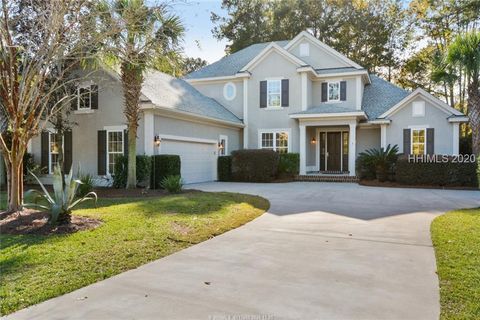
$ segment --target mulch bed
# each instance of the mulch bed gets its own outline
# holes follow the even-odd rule
[[[413,188],[430,189],[434,189],[457,190],[478,190],[478,188],[465,186],[449,186],[427,185],[408,185],[402,184],[395,182],[389,181],[381,182],[377,180],[363,180],[359,181],[359,185],[375,187],[380,187],[403,188]]]
[[[63,225],[53,225],[48,223],[48,213],[46,212],[29,209],[24,209],[23,211],[9,214],[5,212],[0,213],[0,234],[25,235],[51,235],[70,234],[79,231],[94,229],[104,223],[100,220],[81,216],[72,215],[71,223]]]

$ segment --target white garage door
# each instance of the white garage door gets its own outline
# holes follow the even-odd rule
[[[181,141],[162,139],[160,150],[160,154],[172,154],[179,155],[181,159],[181,175],[185,183],[193,183],[211,181],[216,180],[217,174],[217,147],[216,143],[201,143],[197,142]]]

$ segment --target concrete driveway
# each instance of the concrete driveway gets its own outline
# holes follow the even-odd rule
[[[210,191],[229,191],[262,195],[272,202],[268,213],[242,227],[205,242],[141,267],[13,314],[8,319],[245,319],[252,320],[293,319],[439,319],[439,296],[434,254],[429,233],[430,224],[433,218],[445,211],[457,208],[480,206],[480,192],[362,187],[355,184],[299,183],[266,184],[213,183],[194,185],[195,188]]]

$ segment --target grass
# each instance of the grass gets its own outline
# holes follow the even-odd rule
[[[238,194],[196,192],[157,198],[127,199],[101,199],[96,209],[88,204],[73,212],[73,214],[98,218],[104,221],[103,225],[94,230],[78,232],[70,235],[42,236],[25,235],[21,236],[0,235],[0,300],[1,314],[6,314],[77,289],[139,266],[148,262],[168,255],[237,227],[261,215],[269,206],[268,200],[258,197]]]
[[[435,219],[431,227],[432,238],[435,249],[440,287],[441,319],[480,319],[480,208],[475,209],[452,211]]]

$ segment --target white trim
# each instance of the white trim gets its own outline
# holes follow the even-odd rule
[[[307,73],[301,73],[301,89],[302,93],[301,102],[301,109],[302,111],[306,111],[307,109],[307,86],[308,80]]]
[[[228,101],[231,101],[235,99],[237,90],[236,89],[236,85],[232,82],[230,81],[226,83],[225,84],[223,88],[223,94],[224,98]],[[233,95],[230,97],[227,96],[227,87],[230,86],[233,88]]]
[[[368,75],[368,71],[364,70],[357,70],[359,71],[341,72],[336,72],[330,73],[320,74],[315,71],[316,77],[319,78],[323,78],[340,77],[344,77],[360,75]]]
[[[48,130],[48,172],[49,174],[53,174],[54,173],[52,169],[52,162],[51,143],[51,135],[53,134],[57,134],[57,130],[52,128]],[[61,139],[62,147],[62,151],[65,152],[64,149],[64,136],[62,136]],[[58,152],[57,156],[59,154]]]
[[[410,154],[413,154],[413,131],[423,131],[424,133],[424,150],[423,155],[427,154],[427,128],[429,127],[414,127],[414,126],[410,128]]]
[[[300,163],[299,174],[301,175],[305,175],[306,173],[306,126],[301,124],[299,126],[299,133],[300,131],[299,140],[300,145],[299,148],[299,159]],[[289,138],[290,140],[290,136],[289,134]],[[289,142],[289,146],[290,148],[290,144]]]
[[[387,146],[387,136],[386,134],[387,124],[382,124],[380,125],[381,133],[381,148],[383,148],[385,150]]]
[[[344,62],[356,68],[361,69],[362,67],[346,57],[335,50],[329,46],[322,42],[306,31],[302,31],[287,44],[284,49],[288,50],[292,47],[300,40],[305,37],[309,40],[315,45],[320,48],[323,49],[334,56],[338,58]]]
[[[464,123],[469,121],[469,118],[466,116],[462,117],[453,117],[448,119],[448,122],[453,123]]]
[[[356,77],[356,108],[357,110],[361,110],[362,100],[362,92],[361,77]]]
[[[105,126],[104,125],[103,130],[110,131],[114,131],[127,130],[127,125],[119,125],[115,126]]]
[[[452,154],[454,155],[458,155],[459,153],[459,144],[460,136],[459,123],[453,123],[452,126],[453,132],[452,137],[453,135],[453,142],[452,146],[453,146],[452,150]]]
[[[366,123],[370,124],[390,124],[391,122],[391,120],[389,119],[374,119],[376,120],[371,120]]]
[[[325,113],[305,114],[292,114],[291,113],[290,118],[294,119],[298,119],[319,118],[324,118],[341,117],[339,118],[348,117],[362,117],[366,118],[366,115],[364,111],[352,111],[354,112],[334,113]]]
[[[95,110],[90,108],[91,109],[86,109],[76,110],[75,109],[73,113],[76,114],[91,114],[95,112]]]
[[[341,94],[340,84],[341,80],[337,80],[339,81],[328,81],[327,84],[327,102],[329,103],[336,102],[340,102],[341,100],[340,96]],[[337,84],[338,86],[338,99],[330,99],[330,84],[335,85],[333,84]]]
[[[118,127],[117,125],[117,129],[105,129],[106,131],[106,175],[108,176],[112,176],[112,174],[109,170],[109,160],[110,156],[109,147],[109,133],[116,132],[116,133],[120,132],[122,136],[122,142],[121,147],[122,145],[122,151],[120,152],[115,152],[115,154],[125,154],[125,147],[124,149],[125,143],[125,139],[127,138],[125,135],[124,129],[118,129],[119,125]],[[114,128],[116,127],[111,127]]]
[[[424,90],[420,88],[418,88],[391,108],[377,118],[385,118],[392,115],[407,105],[411,100],[415,98],[419,95],[423,97],[428,101],[441,110],[448,114],[459,115],[457,116],[462,116],[464,114],[453,108]]]
[[[196,143],[213,144],[218,144],[218,140],[209,139],[197,138],[182,136],[173,135],[159,134],[159,137],[163,140],[172,140],[177,141],[192,142]]]
[[[221,140],[224,140],[225,141],[224,150],[224,155],[228,155],[229,154],[228,151],[228,136],[226,135],[219,135],[219,142],[220,144]],[[220,152],[218,152],[219,157],[220,156]]]
[[[244,124],[243,133],[243,147],[244,149],[248,149],[248,80],[244,78],[243,83],[243,120]]]
[[[186,82],[191,83],[200,83],[204,82],[221,81],[229,80],[233,81],[236,80],[240,80],[243,78],[249,78],[251,75],[247,72],[237,72],[235,75],[227,76],[209,77],[193,79],[184,79]]]
[[[146,111],[143,113],[144,119],[144,151],[145,155],[154,155],[154,137],[155,139],[154,130],[154,113],[150,111]]]
[[[286,132],[288,135],[288,139],[287,152],[291,152],[291,147],[292,149],[291,142],[291,138],[292,140],[291,133],[291,128],[274,128],[270,129],[262,128],[263,129],[258,129],[258,149],[263,149],[262,146],[262,134],[265,133],[273,133],[273,150],[276,151],[276,133],[282,133]]]
[[[356,162],[356,123],[353,123],[349,124],[349,148],[348,161],[349,175],[351,176],[355,176],[356,174],[356,166],[355,168]]]
[[[298,67],[305,65],[307,64],[295,56],[278,45],[273,42],[266,47],[246,65],[242,68],[241,72],[245,72],[245,71],[253,69],[259,63],[272,51],[276,51],[277,52],[289,60]]]

